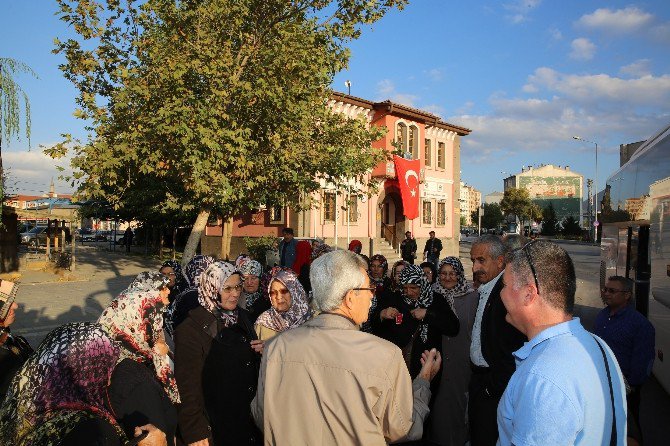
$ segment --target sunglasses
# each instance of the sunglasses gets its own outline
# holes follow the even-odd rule
[[[537,290],[539,291],[539,286],[537,274],[533,261],[531,254],[527,248],[538,240],[532,240],[526,244],[521,248],[517,249],[513,251],[522,251],[525,255],[534,278],[534,282]]]

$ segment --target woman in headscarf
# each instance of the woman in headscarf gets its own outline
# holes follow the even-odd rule
[[[262,444],[262,436],[255,426],[251,415],[250,404],[255,394],[263,342],[257,340],[248,312],[238,306],[243,286],[242,277],[232,264],[224,262],[215,262],[201,275],[199,286],[199,306],[191,311],[184,322],[178,326],[175,332],[176,354],[175,362],[182,403],[179,407],[179,430],[182,440],[187,444],[210,444],[208,446]]]
[[[376,254],[370,259],[368,273],[372,283],[376,290],[371,301],[368,320],[361,325],[361,330],[367,332],[375,332],[375,326],[374,321],[378,318],[379,309],[385,297],[385,290],[389,290],[391,286],[391,280],[387,275],[388,267],[388,263],[385,257],[380,254]]]
[[[461,261],[456,257],[446,257],[439,264],[438,280],[433,286],[433,301],[445,301],[454,310],[460,321],[460,329],[457,335],[442,336],[442,351],[449,354],[443,356],[443,364],[438,376],[433,380],[439,383],[438,391],[433,396],[431,411],[431,422],[427,432],[430,440],[440,445],[461,446],[468,440],[467,409],[467,393],[471,374],[470,355],[471,335],[479,298],[478,292],[468,285]]]
[[[263,275],[262,267],[260,263],[254,260],[248,258],[237,267],[244,281],[243,289],[239,306],[246,309],[249,313],[252,323],[265,311],[271,306],[267,293],[267,288],[269,279],[268,275]]]
[[[280,270],[271,279],[268,290],[272,307],[259,316],[254,326],[259,339],[265,341],[284,331],[300,326],[312,317],[312,311],[309,307],[306,293],[293,271],[287,270]]]
[[[170,302],[173,302],[176,297],[188,288],[188,282],[183,273],[182,268],[179,262],[175,260],[166,260],[158,271],[170,279],[168,286],[171,290],[169,298]]]
[[[437,280],[437,269],[435,265],[431,262],[424,262],[420,264],[420,265],[428,281],[431,285],[435,284]]]
[[[190,311],[198,306],[198,288],[200,276],[215,260],[212,256],[196,255],[189,262],[184,269],[184,274],[188,283],[188,288],[176,297],[174,301],[169,306],[166,312],[166,317],[167,321],[165,325],[166,330],[170,336],[173,336],[174,331],[179,324],[185,319]]]
[[[394,263],[391,269],[391,277],[386,281],[382,279],[383,288],[379,291],[379,286],[378,279],[375,279],[378,289],[375,294],[374,298],[376,301],[376,308],[373,314],[365,324],[370,326],[370,332],[376,335],[380,336],[383,329],[381,325],[383,321],[379,316],[381,310],[387,307],[389,302],[394,302],[402,298],[402,287],[399,281],[400,274],[409,263],[403,260],[399,260]],[[380,259],[386,260],[382,255],[377,255],[372,257],[377,259],[377,262],[381,262]],[[375,266],[377,277],[379,274],[379,266]],[[389,266],[384,267],[382,263],[379,263],[385,271]],[[370,268],[372,269],[372,263]]]
[[[348,250],[353,252],[357,254],[361,254],[363,245],[361,241],[356,239],[350,241],[348,248]]]
[[[378,335],[394,343],[401,349],[412,378],[416,377],[421,368],[421,355],[424,351],[434,348],[441,350],[442,335],[455,336],[459,330],[459,322],[457,317],[446,301],[434,299],[432,288],[420,267],[416,265],[406,265],[400,274],[399,280],[403,288],[403,292],[401,296],[393,294],[380,310],[379,318],[381,322]]]
[[[98,323],[111,339],[119,345],[119,360],[111,377],[108,392],[109,404],[115,416],[120,422],[127,435],[132,436],[135,427],[144,425],[150,422],[167,434],[168,444],[173,445],[177,424],[177,413],[174,405],[180,403],[180,397],[163,334],[163,312],[169,301],[168,277],[156,272],[144,272],[139,274],[129,287],[110,303],[99,318]]]

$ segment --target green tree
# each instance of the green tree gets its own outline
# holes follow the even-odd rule
[[[74,27],[79,39],[57,40],[55,52],[67,57],[61,71],[79,89],[77,116],[90,122],[90,136],[85,142],[73,141],[65,134],[65,141],[47,152],[57,158],[64,155],[69,144],[74,147],[74,178],[84,195],[108,200],[114,207],[132,209],[131,202],[152,212],[178,212],[196,217],[182,260],[186,263],[194,253],[210,214],[214,212],[226,219],[261,204],[297,205],[324,181],[338,184],[353,178],[363,187],[370,182],[366,172],[387,155],[370,145],[385,133],[361,119],[349,119],[332,111],[328,104],[333,76],[346,66],[350,54],[346,45],[361,34],[361,26],[372,24],[393,7],[402,8],[408,0],[306,0],[297,2],[281,0],[162,0],[94,1],[58,0],[61,19]]]
[[[529,193],[526,189],[518,188],[510,188],[506,190],[505,189],[503,198],[500,203],[500,206],[503,212],[507,214],[512,214],[519,218],[522,229],[524,226],[524,220],[528,214],[528,209],[532,204]]]
[[[2,208],[4,201],[4,193],[5,173],[3,168],[2,155],[3,142],[19,135],[21,128],[21,119],[22,111],[25,118],[25,135],[30,144],[31,126],[31,122],[30,103],[27,95],[16,81],[15,78],[17,74],[24,73],[36,76],[32,69],[22,62],[9,58],[4,58],[0,57],[0,215],[2,215]],[[23,103],[23,111],[20,104]]]
[[[560,228],[557,216],[552,202],[550,202],[548,206],[542,210],[542,235],[552,236],[556,235],[559,231]]]
[[[484,211],[482,217],[482,227],[488,229],[494,229],[503,223],[505,219],[500,206],[498,203],[486,203],[483,205]]]
[[[581,227],[578,221],[573,216],[569,215],[563,219],[561,233],[566,236],[576,236],[581,235],[582,231]]]
[[[467,218],[463,215],[461,215],[460,218],[460,226],[463,227],[467,226]]]

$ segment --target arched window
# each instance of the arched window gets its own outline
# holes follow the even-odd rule
[[[396,141],[403,152],[407,152],[407,126],[401,122],[397,124],[397,130]]]
[[[412,155],[412,159],[416,160],[419,159],[419,129],[413,125],[409,127],[408,150]]]

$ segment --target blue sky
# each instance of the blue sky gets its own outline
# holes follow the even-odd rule
[[[472,129],[472,134],[462,139],[462,178],[485,193],[502,189],[502,178],[524,166],[542,164],[571,165],[571,169],[593,179],[595,172],[594,146],[571,139],[574,134],[599,143],[599,185],[618,168],[618,144],[644,140],[670,122],[670,1],[661,0],[639,2],[575,0],[478,1],[412,0],[403,11],[393,11],[362,34],[362,38],[352,44],[349,68],[336,76],[332,88],[346,92],[345,79],[352,81],[351,94],[376,101],[388,99],[436,113],[448,122]],[[33,114],[32,151],[25,140],[13,141],[3,152],[15,191],[36,193],[47,189],[50,178],[59,176],[53,162],[41,155],[39,147],[59,141],[60,132],[84,137],[83,123],[72,117],[76,92],[57,70],[62,57],[51,54],[53,37],[66,37],[70,31],[54,15],[56,3],[45,0],[0,0],[0,56],[23,60],[39,74],[39,81],[23,76],[19,80],[31,99]],[[69,185],[57,184],[62,193],[73,191]]]

